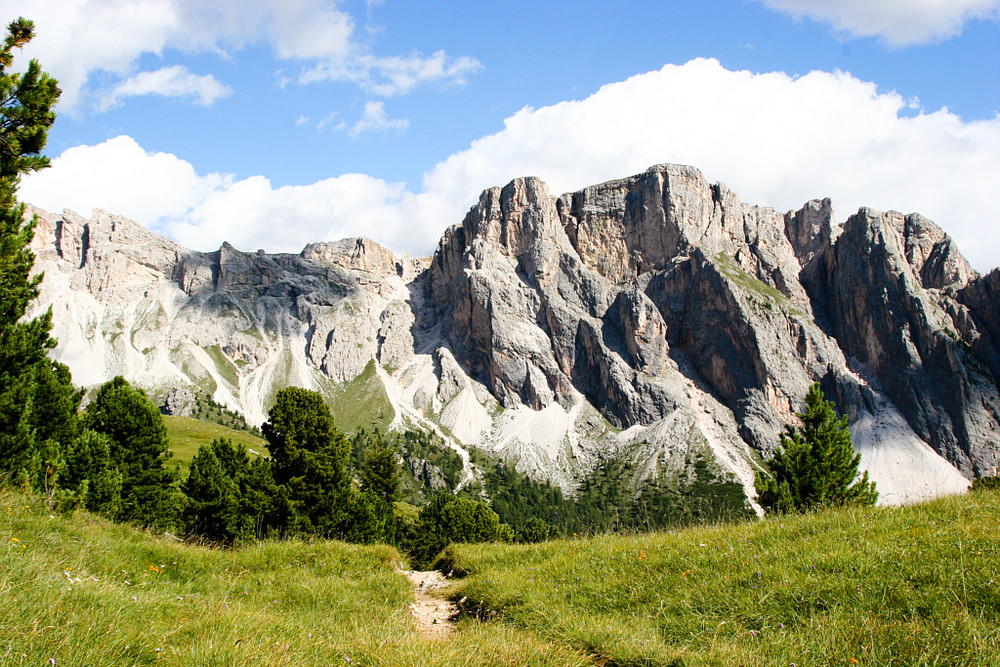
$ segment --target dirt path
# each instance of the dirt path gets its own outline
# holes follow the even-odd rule
[[[455,633],[455,625],[452,619],[457,612],[455,605],[450,601],[442,596],[442,589],[449,585],[441,573],[436,571],[404,571],[402,572],[415,586],[415,601],[410,607],[419,632],[429,639],[444,639]]]

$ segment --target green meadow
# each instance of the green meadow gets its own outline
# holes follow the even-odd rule
[[[173,454],[172,461],[176,462],[186,475],[191,461],[201,446],[210,444],[216,438],[226,438],[262,455],[267,455],[268,451],[266,441],[248,432],[229,428],[218,424],[190,417],[163,416],[163,420],[168,432],[170,448]]]
[[[399,552],[387,546],[359,546],[324,540],[264,542],[230,550],[215,549],[111,523],[87,513],[55,514],[39,498],[4,489],[0,494],[0,665],[759,665],[1000,665],[1000,492],[986,491],[906,508],[848,509],[660,533],[582,537],[528,545],[485,544],[449,546],[436,563],[454,582],[446,594],[458,602],[462,612],[454,638],[432,641],[417,634],[408,610],[414,592],[399,570],[409,566]]]

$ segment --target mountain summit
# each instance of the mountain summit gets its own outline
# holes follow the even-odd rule
[[[816,380],[849,418],[855,444],[885,503],[901,503],[964,490],[972,477],[997,474],[1000,447],[1000,271],[977,276],[944,231],[920,215],[862,209],[838,226],[830,200],[815,200],[787,213],[744,204],[722,184],[710,184],[692,167],[662,164],[637,175],[554,198],[541,180],[525,177],[485,191],[461,224],[447,230],[429,261],[399,257],[366,238],[311,244],[297,255],[240,252],[228,244],[209,254],[185,249],[129,220],[97,210],[89,221],[71,212],[40,214],[34,249],[45,278],[36,309],[53,308],[56,357],[71,367],[75,381],[92,386],[119,374],[158,395],[180,386],[201,392],[261,423],[276,391],[291,384],[319,390],[331,401],[340,424],[432,430],[463,456],[467,481],[478,473],[468,453],[476,447],[570,492],[608,459],[627,460],[632,483],[675,477],[696,458],[710,461],[719,476],[739,481],[752,498],[754,472]]]

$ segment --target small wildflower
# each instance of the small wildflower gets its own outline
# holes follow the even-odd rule
[[[132,600],[135,602],[137,602],[137,598],[136,596],[132,596]]]
[[[640,549],[638,558],[640,559],[638,560],[644,560],[646,557],[646,552],[644,549]]]
[[[158,573],[160,572],[160,568],[155,565],[149,565],[149,570],[153,572]]]
[[[858,664],[859,662],[856,658],[852,657],[850,660],[850,663],[853,664]]]

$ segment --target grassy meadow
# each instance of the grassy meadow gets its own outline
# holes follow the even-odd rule
[[[836,510],[749,523],[639,535],[576,538],[531,545],[451,545],[438,564],[455,575],[451,594],[466,612],[453,639],[432,641],[417,635],[408,612],[413,590],[398,570],[408,565],[395,548],[327,542],[266,542],[234,550],[218,550],[120,526],[85,513],[52,514],[41,500],[5,489],[0,494],[0,665],[779,665],[1000,665],[1000,492],[982,492],[902,509]]]
[[[445,644],[433,644],[416,633],[408,610],[414,594],[408,581],[395,570],[405,564],[395,549],[383,546],[364,547],[336,542],[266,542],[236,550],[211,549],[132,529],[83,513],[67,516],[51,513],[42,501],[14,491],[0,489],[0,665],[69,666],[181,665],[185,666],[256,665],[587,665],[587,660],[573,650],[541,639],[536,634],[497,624],[464,623],[467,630]]]
[[[460,591],[470,612],[513,627],[526,628],[558,642],[599,656],[612,665],[970,665],[1000,665],[1000,492],[982,492],[907,508],[843,509],[726,526],[641,535],[562,540],[527,546],[452,545],[439,564],[464,575]]]
[[[266,441],[248,432],[229,428],[218,424],[190,417],[170,416],[162,416],[167,429],[170,448],[173,453],[172,461],[177,463],[185,475],[195,454],[202,445],[207,445],[217,438],[227,438],[262,455],[267,455],[268,451]]]

